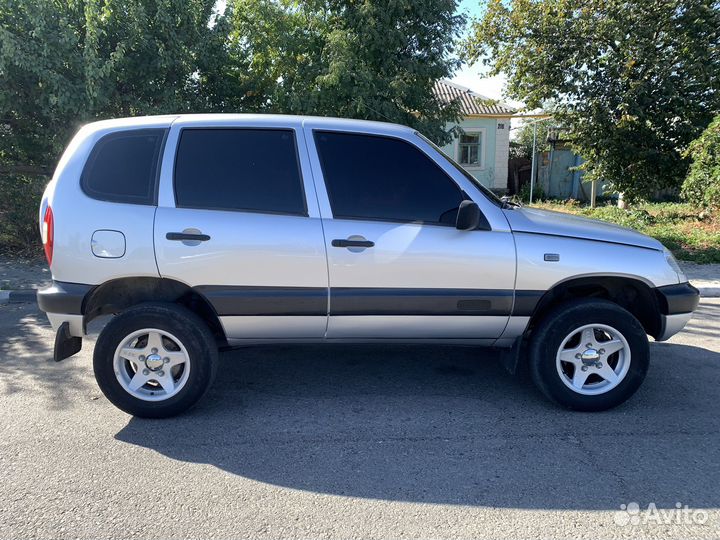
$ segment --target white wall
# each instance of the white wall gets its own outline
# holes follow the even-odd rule
[[[510,118],[501,118],[495,120],[495,149],[494,164],[495,174],[493,187],[497,189],[507,189],[509,148]]]

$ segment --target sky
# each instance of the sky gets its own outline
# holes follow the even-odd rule
[[[486,97],[493,99],[502,101],[516,108],[523,106],[521,102],[507,99],[503,95],[503,88],[505,84],[505,77],[501,75],[490,77],[486,75],[487,68],[479,64],[474,65],[463,65],[462,67],[451,80],[456,83],[466,87]],[[480,4],[480,0],[461,0],[458,7],[458,11],[463,13],[470,18],[479,17],[481,13]]]

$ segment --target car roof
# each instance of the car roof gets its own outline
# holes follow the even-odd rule
[[[305,127],[338,131],[350,131],[392,134],[406,134],[415,130],[406,126],[387,122],[327,117],[265,114],[184,114],[153,116],[141,116],[103,120],[87,124],[85,128],[94,131],[107,131],[138,128],[148,128],[169,127],[174,124],[183,127],[233,127],[231,126],[277,128],[282,127],[299,129]]]

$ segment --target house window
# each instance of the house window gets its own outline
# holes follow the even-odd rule
[[[459,161],[461,165],[481,166],[482,162],[482,140],[481,133],[463,133],[460,137],[458,149],[459,149]]]

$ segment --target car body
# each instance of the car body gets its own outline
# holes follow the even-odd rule
[[[513,369],[537,326],[567,301],[605,301],[625,311],[657,340],[665,340],[684,327],[698,303],[698,295],[661,242],[628,229],[597,221],[503,203],[415,130],[394,124],[342,119],[267,115],[176,115],[100,121],[84,126],[68,146],[42,199],[40,221],[54,285],[38,292],[38,301],[57,332],[56,359],[78,351],[89,321],[102,314],[119,314],[150,303],[179,306],[203,322],[218,347],[273,342],[435,342],[507,348],[507,365]],[[129,364],[129,374],[155,371],[137,360]],[[120,406],[139,415],[154,415],[150,410]],[[141,407],[145,398],[153,392],[133,396]],[[148,379],[142,388],[159,387],[159,382]]]

